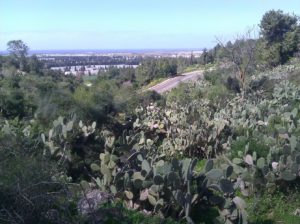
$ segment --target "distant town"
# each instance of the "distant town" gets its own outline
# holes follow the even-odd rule
[[[109,51],[107,50],[100,51],[100,50],[89,51],[85,50],[77,51],[66,51],[36,51],[31,53],[36,53],[37,58],[44,63],[47,68],[54,70],[58,70],[62,72],[66,75],[96,75],[107,70],[112,67],[119,68],[135,68],[144,60],[148,58],[194,58],[198,58],[201,56],[202,50],[118,50],[120,51],[114,50]]]

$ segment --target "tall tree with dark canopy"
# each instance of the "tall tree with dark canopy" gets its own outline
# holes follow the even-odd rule
[[[290,57],[292,57],[297,50],[299,50],[300,36],[300,28],[298,24],[298,20],[297,16],[283,13],[283,11],[279,10],[271,10],[264,14],[260,24],[261,34],[265,41],[265,56],[270,65],[275,66],[279,64],[282,64],[288,61]]]
[[[293,15],[285,14],[280,10],[274,11],[276,10],[271,10],[264,14],[260,23],[261,33],[265,39],[268,43],[272,43],[284,40],[285,36],[285,34],[289,32],[294,30],[297,26],[297,17]]]
[[[26,56],[28,55],[29,47],[21,40],[12,40],[7,43],[7,49],[11,56],[12,56],[18,61],[19,67],[20,70],[23,71],[25,67],[26,61]]]

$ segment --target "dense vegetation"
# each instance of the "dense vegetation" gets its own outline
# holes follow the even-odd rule
[[[0,62],[0,223],[199,223],[300,223],[300,138],[300,60],[297,54],[300,49],[300,39],[299,22],[296,16],[286,14],[281,11],[270,11],[265,14],[261,22],[261,37],[257,39],[238,38],[234,43],[218,44],[215,48],[204,52],[199,60],[155,59],[143,61],[137,69],[130,68],[122,69],[113,68],[92,81],[65,76],[58,72],[46,70],[35,56],[27,57],[28,47],[21,41],[12,41],[8,43],[9,56],[1,56]],[[180,71],[200,66],[204,71],[204,78],[195,82],[182,84],[169,93],[162,95],[151,92],[141,92],[140,88],[153,80],[176,75]]]

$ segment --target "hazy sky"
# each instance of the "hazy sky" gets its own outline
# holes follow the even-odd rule
[[[300,16],[300,0],[0,0],[0,50],[6,49],[6,44],[9,40],[21,39],[29,45],[31,49],[139,49],[162,48],[196,48],[211,47],[215,45],[215,36],[227,39],[238,33],[243,33],[247,27],[259,24],[262,14],[271,9],[281,9],[285,12],[294,13]]]

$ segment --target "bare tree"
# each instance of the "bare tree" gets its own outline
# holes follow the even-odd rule
[[[224,51],[225,55],[233,64],[236,70],[236,76],[240,83],[241,88],[243,93],[244,92],[246,85],[246,77],[251,71],[251,70],[255,64],[255,57],[257,44],[257,40],[253,37],[254,35],[254,28],[250,29],[248,29],[246,33],[243,35],[237,35],[234,40],[234,43],[228,42],[225,46],[224,44],[220,39],[216,38],[218,43],[220,44]]]

